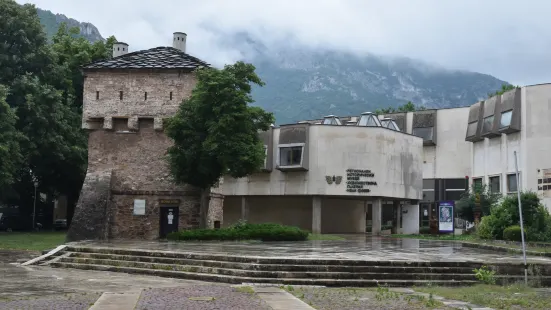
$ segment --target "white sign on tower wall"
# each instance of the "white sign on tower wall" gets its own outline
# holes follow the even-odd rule
[[[136,215],[145,215],[146,200],[139,199],[135,199],[134,202],[134,207],[133,214]]]

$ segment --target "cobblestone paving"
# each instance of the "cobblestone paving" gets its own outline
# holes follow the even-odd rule
[[[100,297],[101,293],[76,293],[72,294],[67,294],[51,295],[43,297],[33,297],[9,298],[0,298],[0,309],[4,310],[25,309],[42,309],[69,310],[74,310],[87,309]]]
[[[447,307],[435,299],[416,296],[410,296],[391,291],[385,288],[374,289],[356,288],[306,288],[308,287],[295,288],[287,286],[285,289],[306,303],[319,310],[352,310],[375,309],[379,310],[428,309],[456,309]]]
[[[203,285],[199,286],[174,288],[152,289],[147,289],[143,291],[135,309],[138,310],[168,310],[172,309],[201,310],[224,310],[222,309],[235,310],[241,309],[246,310],[266,310],[271,309],[260,298],[251,293],[238,291],[238,289],[227,286],[211,285]]]

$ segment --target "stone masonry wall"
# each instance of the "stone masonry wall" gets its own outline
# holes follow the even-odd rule
[[[199,227],[199,211],[200,191],[190,186],[180,186],[172,182],[165,156],[171,141],[162,131],[162,119],[174,115],[183,98],[189,97],[196,82],[193,73],[171,72],[133,71],[126,72],[105,71],[85,73],[83,119],[83,128],[90,129],[88,140],[88,173],[94,175],[109,172],[109,196],[104,219],[106,227],[94,234],[94,238],[156,239],[159,235],[159,199],[179,199],[179,229]],[[81,207],[77,207],[71,229],[86,224],[85,219],[92,210],[93,200]],[[146,215],[133,215],[134,199],[146,199]],[[81,197],[94,197],[98,188],[91,186],[84,186],[81,192]],[[85,236],[74,240],[91,239],[91,236]]]
[[[180,199],[178,230],[184,229],[197,228],[199,224],[199,219],[200,197],[196,195],[183,193],[179,195],[160,195],[154,192],[147,195],[141,192],[137,195],[119,194],[113,194],[111,200],[112,211],[110,215],[110,222],[109,239],[132,239],[153,240],[159,238],[160,220],[160,199]],[[144,199],[146,202],[145,215],[133,215],[134,199]]]
[[[87,120],[91,118],[101,118],[124,117],[128,118],[148,116],[158,118],[172,116],[177,110],[182,99],[189,97],[196,84],[194,73],[176,72],[133,71],[127,70],[125,71],[111,71],[85,72],[83,100],[83,128],[88,128]],[[105,121],[104,126],[109,124]]]
[[[209,204],[207,219],[207,228],[214,228],[214,222],[219,220],[221,228],[223,224],[223,210],[224,196],[220,194],[215,193],[211,193]]]

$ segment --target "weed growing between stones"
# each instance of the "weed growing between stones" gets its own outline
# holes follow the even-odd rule
[[[256,293],[255,292],[252,287],[248,286],[240,286],[235,288],[237,292],[252,294]]]
[[[400,295],[396,292],[390,291],[391,290],[387,287],[382,286],[378,285],[376,292],[376,299],[380,301],[382,300],[389,299],[399,299]]]
[[[495,272],[496,271],[490,270],[485,266],[480,267],[482,268],[476,268],[473,270],[477,279],[482,282],[486,284],[490,284],[492,285],[496,283]]]

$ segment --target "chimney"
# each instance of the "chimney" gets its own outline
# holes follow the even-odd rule
[[[187,34],[182,32],[174,32],[173,37],[173,47],[185,53],[186,51],[186,42]]]
[[[124,55],[128,53],[128,47],[129,45],[123,42],[117,42],[113,44],[113,58]]]

